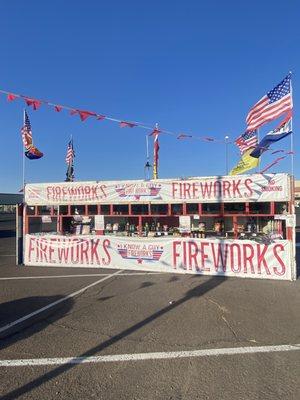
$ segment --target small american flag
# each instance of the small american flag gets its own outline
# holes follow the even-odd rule
[[[21,129],[23,143],[25,148],[28,150],[32,144],[32,133],[31,126],[27,112],[26,113],[26,109],[24,112],[24,124],[22,128]]]
[[[284,113],[292,109],[293,105],[291,90],[291,73],[289,73],[275,88],[270,91],[257,102],[250,110],[246,118],[247,128],[248,131],[256,129],[261,126],[265,123],[275,119]]]
[[[67,165],[71,165],[73,162],[74,157],[75,159],[75,152],[73,146],[73,140],[70,140],[68,144],[67,152],[66,157],[66,161]]]
[[[256,146],[258,142],[257,134],[256,130],[252,130],[254,131],[250,131],[246,132],[240,136],[235,140],[235,143],[238,147],[242,155],[246,150]]]

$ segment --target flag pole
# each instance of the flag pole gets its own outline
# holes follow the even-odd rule
[[[293,131],[293,116],[291,116],[291,130],[292,132],[290,136],[290,142],[291,160],[291,172],[292,178],[294,175],[294,148]],[[291,98],[293,99],[292,81],[293,80],[290,80],[290,84]],[[290,73],[291,75],[291,70]]]
[[[149,158],[149,144],[148,135],[146,135],[146,155],[147,161]]]
[[[229,137],[227,134],[225,137],[225,160],[226,170],[226,174],[227,176],[229,172],[228,169],[228,141]]]
[[[261,163],[261,159],[259,155],[258,160],[257,172],[260,173],[261,168],[260,167]],[[257,144],[261,143],[260,142],[260,131],[258,127],[257,129]]]
[[[23,186],[23,194],[25,190],[25,155],[23,139],[22,137],[22,147],[23,157],[23,161],[22,165],[23,163],[22,169],[23,169],[22,173],[23,177],[22,180],[23,180],[22,184],[23,182],[22,188]],[[25,109],[23,109],[23,129],[25,125]]]
[[[148,133],[146,136],[146,162],[144,168],[145,176],[145,180],[149,180],[150,178],[150,170],[151,166],[149,160],[149,142]]]
[[[157,157],[157,153],[156,155],[157,149],[156,151],[155,144],[156,140],[158,140],[158,132],[156,132],[154,136],[154,147],[153,152],[154,150],[153,165],[153,178],[155,181],[158,177],[158,172]],[[155,126],[155,130],[158,131],[158,123],[156,123]]]

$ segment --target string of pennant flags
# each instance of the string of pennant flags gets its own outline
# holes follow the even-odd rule
[[[99,121],[106,120],[117,122],[121,128],[133,128],[137,127],[152,131],[149,135],[154,137],[153,172],[153,178],[158,179],[158,153],[159,149],[158,136],[161,134],[166,134],[174,136],[179,140],[194,139],[209,142],[216,142],[228,144],[234,143],[239,149],[241,154],[241,158],[236,167],[231,170],[229,174],[232,175],[240,174],[257,167],[259,163],[259,159],[263,153],[273,150],[270,146],[276,142],[292,134],[292,115],[293,105],[291,79],[291,72],[282,81],[258,101],[250,110],[246,118],[246,131],[233,142],[229,141],[227,136],[223,139],[218,139],[211,137],[190,135],[185,133],[177,133],[160,128],[156,123],[154,128],[145,124],[133,121],[122,120],[98,113],[71,107],[6,91],[0,89],[0,93],[7,95],[7,101],[11,102],[19,98],[25,101],[26,105],[34,110],[38,110],[43,104],[51,107],[57,112],[64,110],[68,110],[70,115],[78,115],[82,123],[89,118],[94,118]],[[27,113],[24,111],[24,124],[22,128],[22,137],[25,149],[25,154],[27,158],[32,159],[42,158],[43,154],[33,145],[31,127]],[[279,124],[276,128],[269,132],[258,143],[258,129],[266,123],[277,119],[284,115],[284,119]],[[272,154],[285,153],[282,156],[275,159],[260,172],[265,172],[285,158],[289,155],[294,155],[293,149],[288,152],[280,149],[270,152]],[[72,142],[69,143],[68,151],[72,151],[72,156],[67,163],[68,165],[67,180],[73,180],[74,176],[73,171],[73,160],[75,155]]]
[[[1,93],[7,96],[7,101],[10,102],[20,99],[24,100],[25,104],[29,107],[36,111],[43,105],[49,106],[53,108],[56,112],[60,112],[64,110],[68,111],[71,116],[78,115],[83,123],[89,118],[94,118],[99,121],[105,120],[114,122],[118,123],[120,128],[140,128],[151,131],[155,130],[153,127],[146,124],[134,121],[125,120],[121,120],[116,118],[99,113],[86,110],[82,110],[78,108],[59,104],[44,100],[34,98],[10,92],[0,89],[0,93]],[[158,130],[159,134],[165,134],[170,135],[175,137],[179,140],[188,139],[193,139],[200,140],[205,142],[209,142],[224,143],[224,140],[206,136],[193,135],[182,133],[178,133],[170,131],[165,129],[160,128],[156,130]],[[149,135],[156,135],[153,132]]]

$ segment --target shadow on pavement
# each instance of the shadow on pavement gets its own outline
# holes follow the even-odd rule
[[[192,289],[186,292],[186,294],[180,299],[156,312],[143,320],[117,334],[111,338],[103,342],[77,357],[85,358],[92,356],[98,353],[121,340],[127,337],[138,330],[181,305],[194,298],[198,298],[215,288],[224,282],[228,278],[219,276],[220,277],[213,277]],[[3,396],[2,400],[16,399],[40,386],[44,383],[72,369],[77,364],[63,364],[28,383],[19,388],[18,388]],[[199,277],[200,279],[204,277]]]
[[[74,301],[73,299],[68,299],[38,314],[3,331],[1,329],[5,327],[12,322],[32,313],[50,304],[63,298],[65,296],[47,296],[43,297],[28,297],[0,304],[0,346],[0,350],[9,346],[17,342],[33,335],[46,328],[50,324],[60,319],[73,307]]]

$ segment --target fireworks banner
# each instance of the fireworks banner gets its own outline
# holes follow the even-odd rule
[[[127,237],[99,236],[87,236],[83,235],[70,237],[55,235],[38,236],[34,235],[25,235],[25,265],[45,267],[49,266],[62,267],[114,268],[130,270],[153,271],[210,275],[287,280],[295,279],[294,268],[292,257],[291,243],[286,240],[275,241],[267,246],[264,244],[246,240],[213,239],[169,238],[139,239]]]
[[[205,202],[210,203],[221,202],[238,202],[245,201],[249,202],[264,201],[288,201],[290,197],[290,182],[288,174],[259,174],[219,177],[202,177],[185,180],[178,179],[170,180],[161,179],[146,181],[141,180],[123,181],[108,181],[74,182],[29,184],[25,185],[25,202],[29,205],[55,205],[78,204],[122,204],[132,202],[137,204],[146,202],[155,203],[182,203]]]

